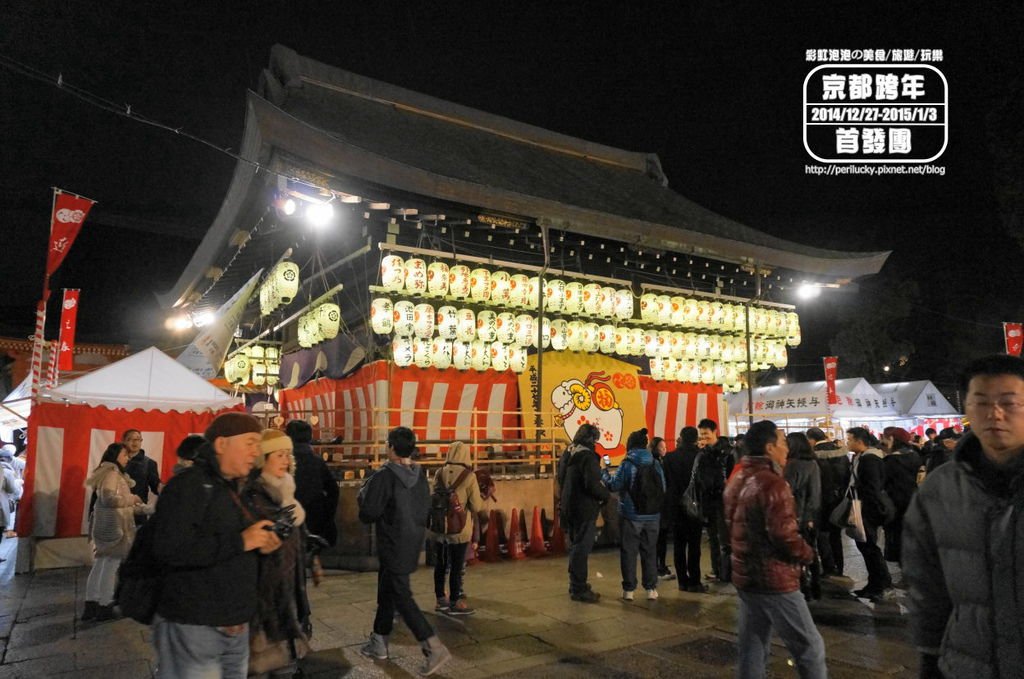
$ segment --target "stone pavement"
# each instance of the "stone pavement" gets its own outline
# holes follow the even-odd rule
[[[534,677],[732,677],[735,660],[736,593],[731,585],[712,585],[710,594],[680,593],[674,581],[662,581],[659,601],[648,602],[640,589],[636,602],[621,602],[617,550],[596,551],[591,560],[591,583],[603,596],[595,606],[568,600],[565,557],[473,565],[467,571],[466,588],[477,615],[457,619],[434,613],[431,570],[423,567],[411,578],[416,598],[455,657],[439,675],[464,678],[523,675]],[[14,576],[10,558],[0,565],[0,678],[25,677],[143,678],[153,676],[153,653],[149,643],[149,628],[128,620],[99,623],[79,622],[88,568],[61,569]],[[314,619],[313,653],[302,662],[306,677],[392,677],[413,675],[422,658],[417,645],[402,623],[397,625],[391,644],[392,661],[371,661],[360,656],[357,649],[370,631],[375,607],[375,573],[330,572],[321,586],[310,590]],[[905,609],[901,595],[876,606],[845,594],[855,581],[844,579],[829,581],[825,598],[810,605],[826,643],[832,677],[916,677],[917,656],[907,637]],[[774,677],[795,676],[784,648],[777,641],[770,672]],[[863,584],[862,563],[851,542],[847,570],[861,569],[858,585]],[[15,539],[0,542],[0,557],[13,551]]]

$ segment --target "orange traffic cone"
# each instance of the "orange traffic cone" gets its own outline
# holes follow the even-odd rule
[[[526,556],[522,549],[522,534],[520,528],[520,518],[517,509],[513,508],[507,544],[508,546],[508,557],[515,560],[524,559]]]
[[[533,513],[533,517],[529,545],[526,551],[527,555],[531,557],[547,556],[547,550],[544,539],[540,508],[535,505]]]
[[[499,537],[498,533],[499,527],[499,516],[497,510],[491,510],[489,517],[486,534],[485,547],[481,560],[490,563],[497,562],[501,560]]]
[[[550,546],[550,553],[557,555],[562,555],[566,553],[566,546],[564,533],[560,525],[560,518],[557,512],[554,518],[554,522]]]

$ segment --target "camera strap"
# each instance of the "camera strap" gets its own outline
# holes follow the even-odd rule
[[[241,511],[250,525],[256,523],[257,520],[253,516],[243,504],[234,488],[229,485],[228,488],[229,493],[232,499]]]

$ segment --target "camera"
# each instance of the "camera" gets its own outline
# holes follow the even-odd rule
[[[605,465],[609,465],[611,464],[611,460],[610,456],[606,454],[602,458]]]
[[[295,504],[289,504],[276,511],[269,519],[273,521],[273,524],[264,528],[267,530],[272,531],[282,540],[286,540],[291,534],[294,529],[295,520],[294,513]]]

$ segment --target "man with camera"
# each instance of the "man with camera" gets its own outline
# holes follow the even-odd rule
[[[167,567],[153,625],[153,641],[157,652],[159,676],[168,678],[212,676],[243,678],[247,675],[249,655],[249,622],[256,612],[258,565],[256,552],[268,554],[279,548],[282,540],[269,528],[274,524],[269,520],[251,521],[239,498],[239,482],[247,476],[260,452],[262,427],[256,418],[237,411],[217,416],[204,433],[205,443],[196,451],[195,463],[172,478],[162,493],[154,519],[153,556]]]

